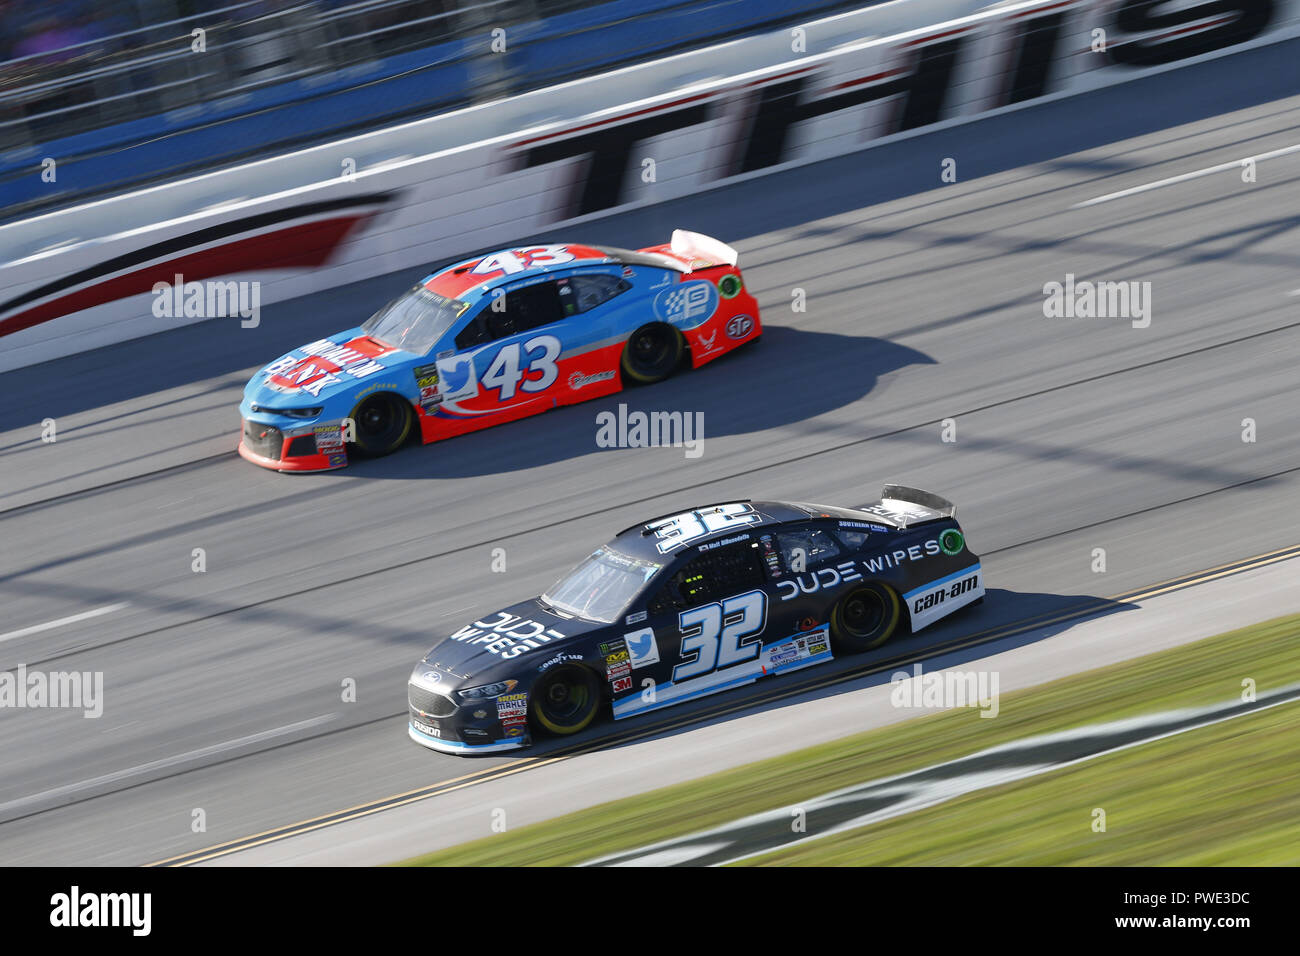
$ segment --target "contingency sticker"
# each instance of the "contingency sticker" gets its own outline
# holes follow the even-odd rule
[[[777,644],[764,647],[763,664],[765,673],[771,673],[792,670],[815,663],[830,656],[829,639],[829,626],[824,624],[817,628]]]
[[[419,392],[419,404],[426,410],[442,402],[438,387],[439,378],[436,364],[413,368],[413,372]]]
[[[527,696],[525,692],[517,694],[504,695],[497,698],[497,716],[501,719],[526,715],[526,704]]]
[[[316,447],[319,453],[327,453],[341,450],[343,446],[343,434],[341,425],[323,425],[315,427],[314,431]]]

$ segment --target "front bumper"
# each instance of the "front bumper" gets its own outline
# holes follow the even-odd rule
[[[257,465],[282,472],[311,472],[332,470],[346,466],[348,462],[346,447],[340,441],[323,450],[317,447],[317,434],[339,426],[311,426],[284,431],[275,426],[243,419],[238,451],[241,457]]]
[[[408,735],[416,742],[431,749],[455,754],[491,753],[529,746],[532,741],[525,713],[527,696],[523,694],[476,701],[467,705],[454,699],[456,693],[449,688],[433,689],[427,681],[413,679],[408,684]],[[417,672],[438,674],[436,667],[423,663],[416,668]]]
[[[432,750],[460,755],[480,753],[484,754],[525,748],[533,742],[528,734],[516,738],[502,739],[480,743],[472,743],[435,737],[418,730],[413,721],[408,724],[408,735],[416,742]]]

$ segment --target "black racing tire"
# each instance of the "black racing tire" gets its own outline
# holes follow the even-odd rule
[[[621,360],[621,370],[624,378],[639,384],[652,384],[668,378],[681,363],[685,350],[683,335],[674,327],[660,321],[639,327],[628,339]]]
[[[855,587],[839,600],[832,610],[830,619],[832,644],[837,652],[846,654],[859,653],[882,646],[895,634],[902,620],[902,606],[898,595],[893,588],[878,582],[866,582]]]
[[[410,403],[398,394],[390,392],[377,392],[365,398],[353,411],[351,417],[355,426],[355,441],[351,446],[355,452],[364,457],[381,457],[392,453],[402,446],[409,436],[413,427],[414,417]]]
[[[535,683],[529,696],[529,709],[533,722],[538,729],[557,735],[570,735],[585,729],[593,720],[602,701],[601,682],[595,673],[585,666],[575,663],[559,664],[543,673]]]

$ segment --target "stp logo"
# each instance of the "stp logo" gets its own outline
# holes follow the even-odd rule
[[[742,315],[731,318],[726,325],[726,333],[728,337],[734,340],[744,339],[752,331],[754,323],[750,316]]]

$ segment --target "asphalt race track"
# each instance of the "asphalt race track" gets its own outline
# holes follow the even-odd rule
[[[878,661],[1020,622],[1125,606],[1098,600],[1297,543],[1300,421],[1294,402],[1300,342],[1300,151],[1260,161],[1253,184],[1232,168],[1074,209],[1078,203],[1300,143],[1300,43],[1285,43],[990,120],[929,133],[860,154],[589,224],[557,238],[637,246],[665,240],[675,225],[733,241],[763,310],[765,341],[696,374],[323,476],[279,476],[237,458],[238,396],[250,372],[292,346],[355,323],[418,275],[390,276],[265,310],[257,330],[221,321],[1,375],[7,429],[0,433],[0,669],[103,671],[104,714],[21,709],[0,711],[0,864],[133,864],[168,858],[498,766],[517,766],[520,789],[538,753],[468,760],[429,752],[406,739],[405,678],[435,632],[539,591],[611,533],[647,516],[735,495],[860,504],[892,479],[952,497],[993,590],[983,607],[878,652]],[[705,414],[704,455],[690,460],[680,448],[599,450],[594,414],[618,406]],[[1151,283],[1152,320],[1044,318],[1043,285],[1075,279]],[[939,184],[943,158],[956,159],[959,182]],[[605,721],[579,740],[632,732]],[[490,572],[493,548],[505,549],[507,573]],[[57,442],[40,441],[43,420],[56,421]],[[791,311],[793,289],[805,290],[807,311]],[[1093,572],[1095,548],[1106,549],[1106,572]],[[1257,441],[1242,442],[1245,418],[1256,422]],[[944,419],[956,421],[956,442],[942,441]],[[206,572],[193,572],[194,549],[204,549]],[[356,703],[342,702],[346,681],[356,681]],[[195,810],[203,810],[207,832],[192,832]]]
[[[216,866],[383,864],[498,834],[501,821],[513,829],[613,800],[839,739],[847,731],[883,727],[931,712],[928,708],[894,706],[894,674],[972,669],[998,675],[1000,695],[1077,673],[1082,667],[1099,668],[1222,633],[1258,616],[1261,605],[1272,615],[1300,613],[1300,590],[1290,586],[1300,566],[1300,547],[1285,552],[1203,576],[1194,583],[1176,582],[1149,589],[1114,606],[1128,613],[1097,613],[1086,620],[1050,618],[1038,627],[985,630],[962,627],[960,642],[937,654],[904,640],[894,650],[907,656],[877,668],[822,675],[759,698],[716,697],[716,709],[704,715],[692,714],[620,735],[616,743],[599,743],[529,764],[525,788],[516,774],[493,769],[470,781],[451,782],[385,802],[377,813],[368,805],[331,816],[328,827],[313,821],[180,858],[185,862]],[[1224,674],[1225,698],[1231,700],[1235,674]],[[790,794],[791,801],[802,801],[812,794]],[[1012,714],[1004,695],[1001,713]]]

